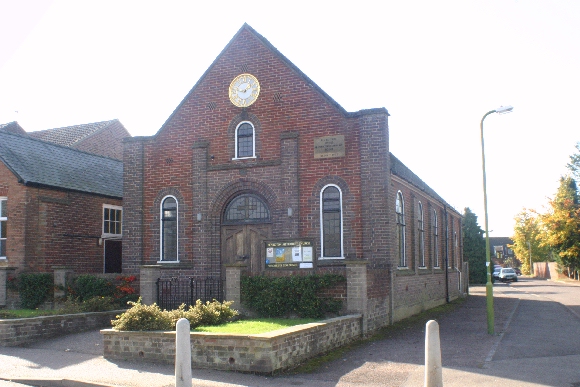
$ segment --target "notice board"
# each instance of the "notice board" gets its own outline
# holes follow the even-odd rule
[[[313,267],[314,246],[312,240],[278,240],[274,241],[265,241],[265,252],[266,250],[265,265],[266,269],[312,269]]]

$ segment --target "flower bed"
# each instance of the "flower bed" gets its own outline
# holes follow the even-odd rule
[[[242,335],[219,333],[191,332],[190,336],[193,367],[247,372],[268,373],[294,367],[305,360],[358,339],[362,336],[362,315],[350,315],[330,319],[315,323],[299,325],[262,334]],[[104,357],[108,359],[132,360],[175,364],[175,332],[154,331],[150,332],[140,331],[134,332],[106,329],[101,331],[104,341]]]

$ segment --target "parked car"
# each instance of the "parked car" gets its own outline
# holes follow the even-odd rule
[[[501,282],[511,282],[509,281],[517,282],[518,280],[516,272],[513,268],[502,268],[499,273],[498,278]]]
[[[498,266],[494,267],[494,270],[491,277],[491,282],[493,283],[497,280],[499,280],[499,274],[502,268],[500,267],[502,266]]]

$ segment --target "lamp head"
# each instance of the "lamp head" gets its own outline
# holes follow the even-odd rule
[[[513,107],[509,105],[507,106],[501,106],[494,111],[499,114],[504,114],[509,113],[513,111]]]

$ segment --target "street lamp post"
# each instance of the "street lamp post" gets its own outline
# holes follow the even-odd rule
[[[489,334],[494,334],[494,320],[493,297],[493,285],[491,281],[492,271],[490,252],[489,232],[488,221],[487,197],[486,186],[485,154],[484,147],[483,124],[486,117],[493,113],[503,114],[511,112],[514,108],[511,106],[502,106],[497,109],[489,111],[482,117],[480,125],[481,133],[482,160],[483,182],[484,206],[485,225],[486,243],[486,266],[487,272],[486,293],[487,315],[487,325]]]

